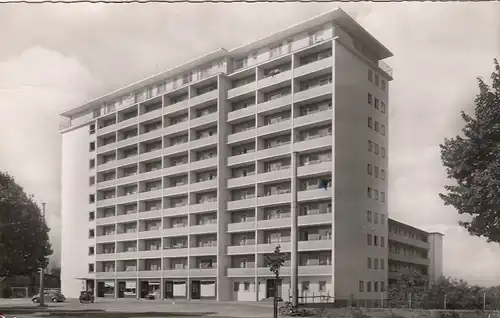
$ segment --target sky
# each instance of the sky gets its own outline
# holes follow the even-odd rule
[[[473,100],[478,91],[476,76],[488,78],[493,70],[493,57],[500,57],[500,2],[466,3],[367,3],[257,4],[32,4],[0,5],[0,170],[9,171],[25,189],[39,200],[47,203],[47,219],[55,252],[53,257],[56,262],[60,255],[60,207],[61,137],[58,131],[59,113],[123,86],[220,48],[232,49],[336,7],[341,7],[393,52],[394,56],[386,61],[394,70],[394,79],[390,87],[389,157],[390,165],[389,186],[389,217],[431,231],[444,233],[444,269],[446,275],[467,279],[471,283],[500,284],[500,246],[470,235],[458,226],[459,216],[453,208],[444,206],[438,195],[448,181],[440,159],[439,145],[447,137],[454,137],[462,127],[460,112],[473,110]]]

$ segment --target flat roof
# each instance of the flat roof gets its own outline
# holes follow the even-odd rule
[[[404,226],[410,228],[419,232],[423,232],[427,234],[431,234],[431,233],[424,230],[400,221],[398,221],[392,218],[389,218],[389,222],[396,223],[396,224]]]
[[[70,117],[91,109],[105,102],[133,92],[138,89],[155,83],[174,75],[188,70],[192,68],[217,59],[229,56],[233,57],[273,43],[279,40],[318,26],[331,21],[338,25],[347,32],[353,34],[372,49],[372,51],[378,55],[380,59],[384,59],[393,56],[391,52],[342,9],[336,8],[330,11],[311,18],[307,20],[278,32],[273,33],[267,36],[229,51],[223,48],[218,49],[201,57],[195,59],[134,83],[92,100],[82,105],[72,108],[61,113],[60,115],[66,117]]]

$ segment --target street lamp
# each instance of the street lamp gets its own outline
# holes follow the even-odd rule
[[[44,270],[43,266],[41,266],[40,271],[40,283],[39,302],[39,306],[41,307],[45,307],[44,298]],[[42,203],[42,225],[44,224],[45,220],[45,207],[46,203]]]

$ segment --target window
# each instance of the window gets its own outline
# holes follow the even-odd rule
[[[386,83],[384,79],[382,79],[381,82],[381,88],[384,92],[386,89]]]
[[[367,243],[370,247],[372,244],[372,236],[371,234],[367,234]]]
[[[368,151],[371,152],[373,151],[373,143],[370,139],[368,142]]]
[[[303,281],[301,285],[302,285],[302,291],[305,292],[309,291],[309,281]]]
[[[385,192],[381,192],[380,197],[380,201],[384,203],[385,203],[386,198],[385,197]]]
[[[381,154],[382,158],[385,158],[386,154],[385,148],[383,147],[381,147]]]
[[[371,83],[373,80],[373,72],[370,70],[368,70],[368,79]]]
[[[368,93],[368,104],[372,105],[371,104],[373,103],[373,99],[372,94]]]
[[[367,268],[370,269],[372,268],[372,261],[371,257],[368,257],[367,260]]]
[[[250,283],[248,282],[244,282],[244,291],[249,291],[250,289]]]
[[[95,149],[95,142],[91,142],[89,145],[89,151],[94,151]]]
[[[95,159],[90,159],[89,164],[89,168],[92,169],[95,167]]]
[[[376,200],[379,200],[379,191],[375,189],[373,190],[374,196],[372,197]]]
[[[91,186],[95,184],[95,177],[93,176],[92,175],[89,179],[89,185]]]
[[[380,267],[381,270],[384,270],[385,268],[385,263],[384,259],[379,259]]]
[[[372,189],[373,188],[369,187],[367,189],[367,194],[368,198],[372,198]]]
[[[380,223],[383,225],[385,225],[385,214],[380,214]]]
[[[370,175],[372,175],[372,165],[371,164],[367,164],[367,173]]]
[[[373,238],[373,244],[374,246],[378,246],[378,236],[374,235]]]
[[[371,292],[371,282],[367,282],[367,292]]]
[[[380,247],[385,247],[385,238],[381,236],[380,239]]]
[[[380,129],[381,134],[384,136],[385,136],[386,130],[385,129],[385,125],[381,124]]]
[[[378,88],[379,84],[379,75],[377,74],[375,74],[375,84]]]
[[[373,269],[378,269],[378,258],[374,258],[373,263],[374,267],[373,265]]]
[[[384,282],[380,282],[380,291],[383,292],[385,291],[385,287],[384,284],[385,286]]]
[[[381,101],[381,105],[380,108],[381,112],[385,114],[386,112],[386,107],[385,103]]]
[[[95,253],[94,248],[93,245],[92,247],[91,245],[88,249],[88,255],[90,256],[94,255],[94,251]]]
[[[94,229],[89,229],[89,238],[94,238],[95,234],[95,233]]]
[[[370,117],[368,117],[368,127],[371,128],[372,128],[372,118]]]
[[[379,122],[377,121],[375,121],[374,130],[377,132],[379,132]]]
[[[319,281],[319,292],[322,293],[326,292],[326,281]]]
[[[379,103],[379,99],[377,98],[375,98],[375,109],[379,109],[380,108]]]
[[[361,281],[360,279],[359,284],[359,292],[364,292],[364,281]]]
[[[372,212],[371,210],[367,210],[367,221],[370,222],[372,221]]]
[[[375,178],[378,178],[379,176],[379,167],[375,166],[374,169],[374,174]]]
[[[95,202],[95,196],[96,195],[92,194],[90,195],[89,196],[89,203],[91,204]]]
[[[190,83],[192,80],[192,73],[190,72],[191,73],[184,74],[182,78],[182,81],[183,85],[186,84]]]
[[[374,292],[378,292],[378,283],[376,280],[374,283]]]
[[[95,212],[91,211],[93,212],[89,212],[89,221],[93,221],[95,218]]]
[[[93,273],[94,271],[94,264],[88,264],[88,271],[89,273]]]
[[[379,214],[380,213],[375,212],[374,215],[374,222],[372,223],[377,224],[378,224]]]
[[[380,169],[380,179],[385,180],[385,170],[384,169]]]
[[[95,132],[95,124],[91,124],[89,127],[89,134],[94,134]]]
[[[374,153],[378,155],[379,153],[379,145],[375,143],[374,146]]]
[[[233,285],[233,291],[235,292],[239,292],[239,282],[234,282]]]

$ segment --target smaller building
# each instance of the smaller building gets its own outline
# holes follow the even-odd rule
[[[38,293],[40,288],[40,277],[39,273],[33,273],[30,275],[23,275],[8,277],[0,277],[0,298],[19,298],[30,297]],[[60,275],[52,275],[46,273],[44,276],[44,287],[47,289],[61,289]]]
[[[436,281],[439,277],[443,276],[443,234],[436,232],[428,232],[398,221],[389,218],[388,253],[388,284],[395,283],[401,273],[408,274],[418,272],[425,279],[432,283]]]

